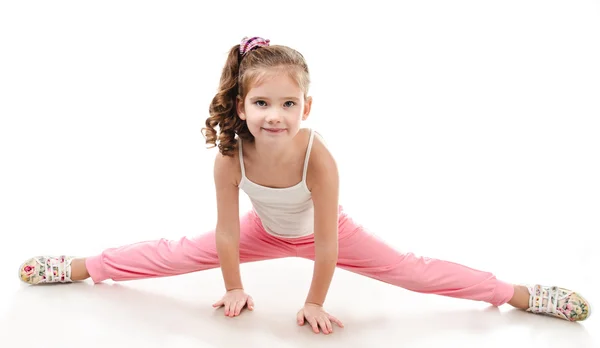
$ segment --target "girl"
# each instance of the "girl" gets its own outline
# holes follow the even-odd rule
[[[487,302],[496,306],[506,304],[535,313],[550,315],[570,321],[584,320],[590,316],[590,304],[579,294],[563,288],[538,285],[527,286],[515,285],[496,279],[493,274],[450,262],[396,251],[372,235],[347,215],[338,204],[338,173],[335,161],[318,134],[300,127],[311,111],[312,98],[308,96],[309,70],[303,56],[292,48],[270,45],[269,40],[253,37],[244,39],[230,50],[221,78],[219,90],[209,106],[210,115],[203,130],[208,144],[218,147],[219,151],[214,162],[214,181],[216,190],[218,215],[216,229],[192,239],[184,238],[174,241],[163,239],[108,249],[97,255],[85,258],[41,256],[31,258],[19,267],[20,279],[30,284],[65,283],[91,278],[94,284],[109,279],[117,281],[169,276],[221,267],[226,294],[212,306],[224,308],[225,315],[236,316],[246,307],[253,311],[254,301],[244,290],[240,272],[240,263],[295,256],[314,260],[314,269],[312,282],[303,307],[297,314],[297,323],[302,326],[306,320],[315,332],[328,334],[333,331],[332,322],[342,327],[342,322],[325,311],[323,307],[334,271],[338,267],[413,291]],[[251,199],[253,209],[240,217],[238,201],[239,188]]]

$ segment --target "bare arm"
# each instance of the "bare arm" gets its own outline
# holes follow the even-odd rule
[[[333,157],[324,145],[315,138],[309,167],[310,183],[314,206],[315,216],[314,226],[315,252],[315,261],[312,282],[306,302],[322,306],[324,302],[336,267],[338,255],[338,206],[339,180],[337,166]]]
[[[214,171],[214,178],[216,191],[217,207],[216,246],[225,286],[227,291],[235,289],[243,289],[240,272],[239,249],[240,232],[239,217],[239,190],[237,186],[236,174],[239,170],[237,163],[237,156],[231,157],[224,156],[218,153],[215,160]]]

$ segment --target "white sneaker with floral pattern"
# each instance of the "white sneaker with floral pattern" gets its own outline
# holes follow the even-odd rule
[[[46,256],[39,256],[31,258],[22,264],[19,268],[19,277],[22,281],[32,285],[46,283],[68,283],[72,282],[71,277],[71,263],[73,257],[63,255],[58,257]]]
[[[587,319],[591,314],[591,308],[589,302],[576,292],[555,286],[545,286],[539,285],[527,286],[530,294],[529,303],[529,307],[527,311],[538,314],[544,314],[570,321],[581,321]]]

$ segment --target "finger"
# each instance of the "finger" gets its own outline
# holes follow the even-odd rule
[[[332,322],[336,323],[339,327],[344,327],[343,323],[338,319],[335,317],[331,315],[328,315],[328,319]]]
[[[300,310],[297,314],[297,322],[300,326],[304,325],[305,321],[304,315],[302,310]]]
[[[329,329],[328,331],[327,326],[325,322],[324,318],[319,318],[317,321],[320,327],[324,334],[329,334]]]
[[[240,300],[236,302],[235,311],[235,316],[238,316],[240,313],[242,309],[246,303],[246,301],[244,300]]]
[[[233,317],[235,314],[235,309],[236,303],[235,301],[231,301],[229,304],[229,314],[228,312],[229,317]]]
[[[326,327],[329,333],[332,333],[333,331],[333,326],[331,322],[328,318],[325,318],[324,321],[325,321]]]
[[[320,332],[319,329],[317,321],[316,322],[315,318],[307,318],[307,320],[312,327],[312,328],[315,333],[319,333]]]
[[[227,302],[226,300],[224,306],[225,308],[224,313],[226,316],[230,316],[231,308],[231,303],[228,299]]]
[[[252,297],[248,295],[247,306],[249,310],[253,310],[254,308],[254,302]]]
[[[221,300],[220,300],[213,304],[213,307],[218,308],[224,305],[224,302],[222,298]]]

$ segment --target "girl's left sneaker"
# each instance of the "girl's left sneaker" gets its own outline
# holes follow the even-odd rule
[[[579,294],[573,291],[555,286],[545,286],[539,285],[527,286],[530,294],[528,311],[533,313],[549,315],[570,321],[582,321],[588,318],[591,314],[591,308],[589,302]]]

